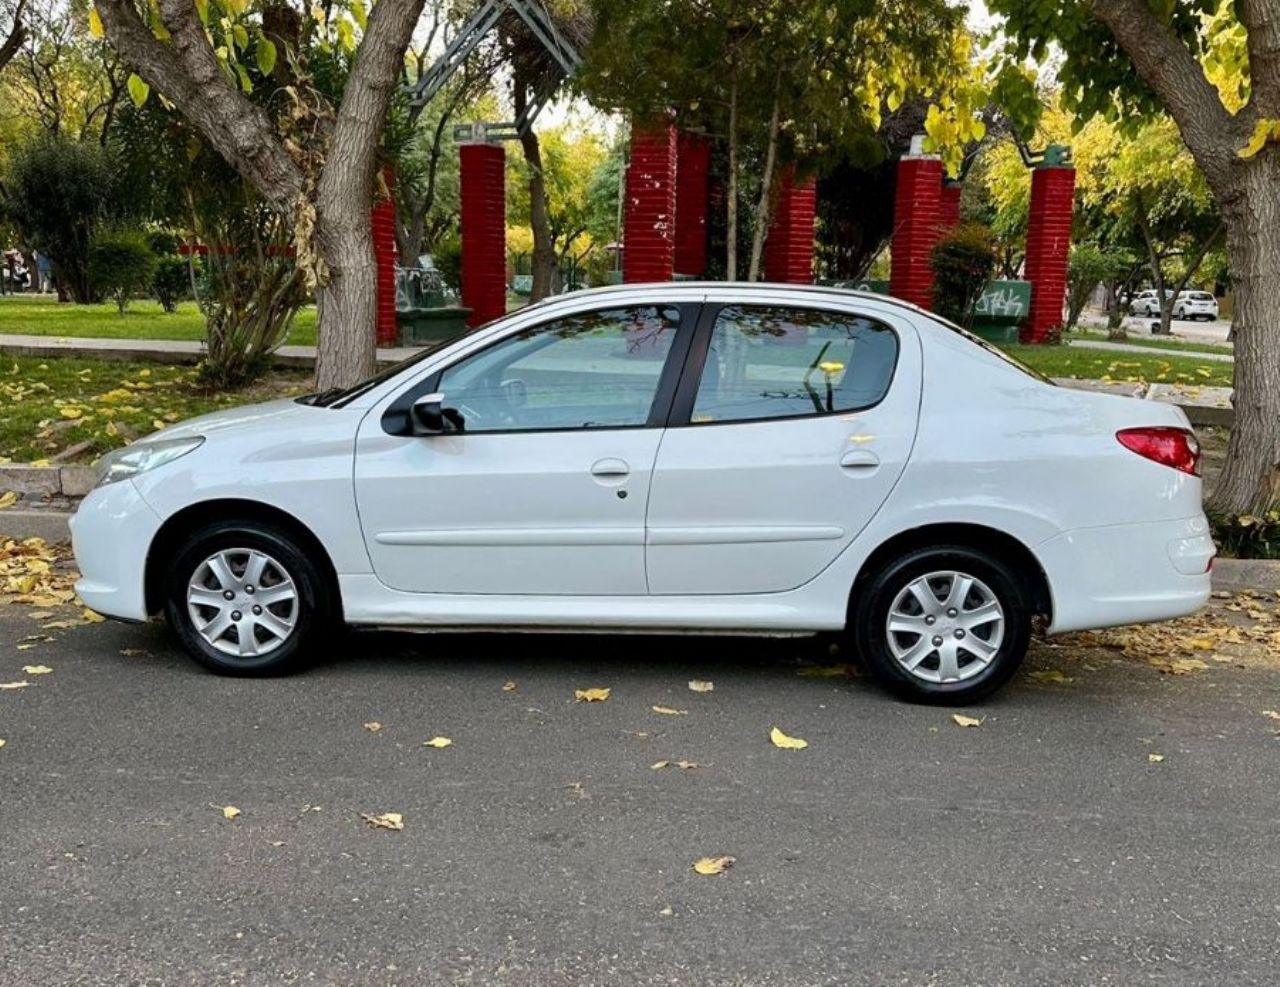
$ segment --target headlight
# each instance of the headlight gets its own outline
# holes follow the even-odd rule
[[[170,462],[198,448],[205,441],[203,436],[189,437],[143,442],[116,450],[100,458],[95,465],[97,486],[102,486],[131,477]]]

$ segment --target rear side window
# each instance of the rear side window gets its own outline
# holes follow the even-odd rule
[[[692,423],[698,424],[798,417],[864,409],[880,402],[889,388],[898,354],[898,337],[888,326],[871,319],[842,313],[789,307],[727,306],[718,312],[691,417]]]

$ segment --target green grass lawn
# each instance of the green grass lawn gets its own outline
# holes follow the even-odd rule
[[[184,340],[202,340],[204,333],[204,318],[194,302],[183,302],[175,313],[165,313],[157,301],[133,300],[124,316],[120,315],[114,303],[91,305],[59,304],[52,295],[0,295],[0,334],[22,334],[55,337],[73,337]],[[305,345],[315,345],[316,315],[313,305],[298,312],[287,343]]]
[[[1232,347],[1227,344],[1217,344],[1191,340],[1158,338],[1147,335],[1129,335],[1121,342],[1153,349],[1198,353],[1232,354]],[[1110,342],[1106,332],[1087,330],[1077,330],[1063,336],[1064,340],[1083,339],[1094,341]]]
[[[222,408],[305,393],[311,386],[310,373],[277,371],[247,389],[216,394],[197,385],[194,368],[124,362],[76,359],[0,358],[0,457],[19,463],[40,462],[71,448],[88,443],[66,462],[89,462],[102,453],[173,422]]]
[[[1057,346],[1008,345],[1002,347],[1007,353],[1032,368],[1048,376],[1150,383],[1161,382],[1200,385],[1231,386],[1233,365],[1222,361],[1198,361],[1192,356],[1161,356]]]

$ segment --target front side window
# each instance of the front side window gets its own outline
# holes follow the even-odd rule
[[[463,415],[465,432],[526,431],[642,426],[647,423],[668,353],[679,326],[679,309],[673,306],[640,306],[577,314],[529,328],[444,370],[439,386],[445,405]]]
[[[718,313],[691,418],[694,423],[743,421],[813,415],[856,410],[877,404],[888,390],[898,356],[898,336],[881,322],[844,313],[785,307],[727,306]]]

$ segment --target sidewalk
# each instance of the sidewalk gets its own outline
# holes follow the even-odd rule
[[[1145,356],[1170,357],[1233,363],[1234,358],[1230,350],[1224,346],[1222,353],[1213,353],[1201,351],[1188,351],[1136,344],[1087,339],[1079,339],[1073,338],[1066,342],[1070,347],[1075,348],[1110,351],[1140,354]]]
[[[0,334],[0,352],[10,355],[40,357],[47,356],[75,357],[165,363],[198,363],[205,349],[200,341],[69,337],[55,337],[20,334]],[[288,345],[279,348],[274,355],[274,363],[280,366],[307,369],[315,367],[316,347]],[[416,347],[378,348],[377,357],[379,365],[397,363],[418,351]]]

